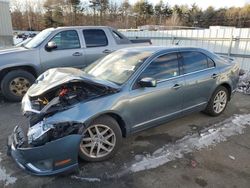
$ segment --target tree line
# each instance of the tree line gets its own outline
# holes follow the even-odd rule
[[[154,25],[177,26],[197,27],[206,28],[213,25],[244,27],[250,27],[250,4],[246,5],[243,7],[236,7],[216,9],[213,7],[208,7],[207,9],[203,10],[194,3],[190,6],[184,5],[178,5],[170,6],[169,4],[162,1],[154,5],[145,0],[140,0],[133,4],[130,4],[128,0],[124,0],[120,3],[115,1],[103,0],[91,0],[83,2],[79,0],[51,0],[39,1],[29,0],[23,1],[15,0],[11,0],[11,12],[13,28],[16,30],[42,30],[49,27],[67,26],[74,25],[108,25],[117,28],[136,28],[143,25]]]

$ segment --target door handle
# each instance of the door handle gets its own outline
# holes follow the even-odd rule
[[[76,52],[71,55],[73,56],[82,56],[83,54],[79,52]]]
[[[210,77],[214,79],[218,77],[219,75],[215,73]]]
[[[105,53],[111,53],[112,51],[108,49],[106,49],[102,52]]]
[[[176,90],[182,87],[180,86],[182,85],[176,84],[173,86],[173,89],[177,89]]]

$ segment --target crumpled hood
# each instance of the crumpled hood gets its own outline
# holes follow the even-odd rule
[[[54,68],[48,70],[38,77],[34,84],[31,86],[27,92],[28,96],[33,97],[38,96],[56,87],[66,83],[73,82],[85,82],[91,84],[92,84],[103,87],[105,89],[118,90],[119,88],[117,85],[107,81],[99,79],[90,75],[84,73],[82,70],[74,68]]]

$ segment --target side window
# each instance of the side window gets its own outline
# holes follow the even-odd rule
[[[106,46],[108,45],[108,40],[104,31],[100,29],[85,29],[87,30],[83,30],[83,33],[86,45],[87,48],[91,47],[95,47]]]
[[[80,48],[80,43],[78,35],[76,31],[74,30],[66,30],[68,31],[64,31],[60,32],[53,37],[50,41],[54,41],[57,45],[57,49],[56,50],[73,49]]]
[[[207,56],[199,52],[181,52],[182,59],[183,65],[183,70],[184,74],[196,71],[202,70],[208,68],[208,63]]]
[[[177,53],[171,53],[173,54],[169,54],[163,55],[157,58],[151,62],[151,63],[144,71],[141,75],[140,78],[146,77],[150,77],[154,78],[159,81],[160,80],[166,79],[177,76],[179,75],[179,71],[178,58]]]
[[[215,67],[215,63],[211,58],[207,57],[208,64],[208,68]]]

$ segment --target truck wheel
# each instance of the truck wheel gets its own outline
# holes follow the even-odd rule
[[[219,86],[214,92],[206,108],[205,113],[206,113],[212,116],[217,116],[221,114],[225,109],[227,105],[229,97],[228,91],[225,87],[221,86]]]
[[[120,146],[121,144],[122,137],[122,133],[120,128],[119,125],[116,120],[109,116],[101,116],[92,122],[83,132],[83,137],[80,144],[79,153],[80,158],[81,158],[86,161],[93,162],[101,161],[106,160],[112,157],[116,152]]]
[[[35,80],[35,77],[30,73],[26,71],[22,70],[15,70],[11,71],[4,76],[1,83],[1,91],[4,97],[10,101],[16,102],[21,101],[22,98],[32,84]]]

